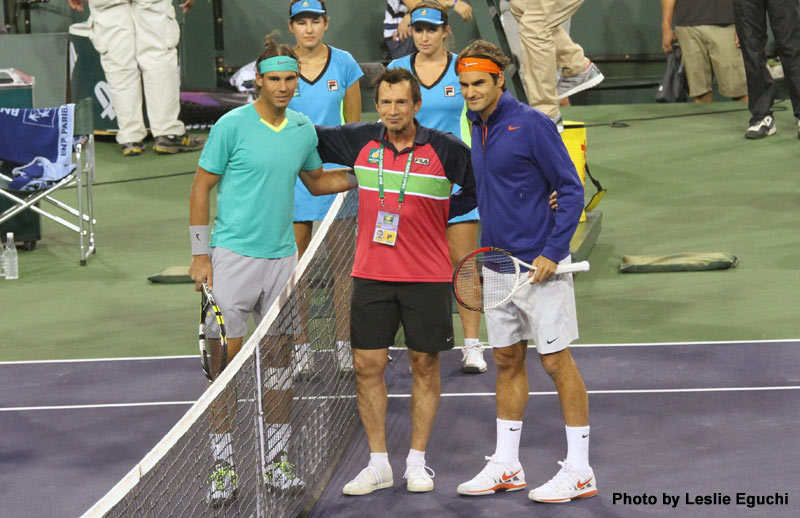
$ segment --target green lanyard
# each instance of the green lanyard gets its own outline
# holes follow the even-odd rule
[[[404,199],[404,196],[409,176],[414,153],[413,146],[407,160],[401,185],[399,192],[398,203],[398,211],[401,207]],[[383,173],[384,165],[384,144],[381,143],[379,151],[379,168],[378,173],[379,195],[381,206],[384,207],[384,200],[385,196],[384,191]]]

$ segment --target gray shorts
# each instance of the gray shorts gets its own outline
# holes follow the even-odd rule
[[[533,339],[539,354],[548,354],[560,351],[568,347],[571,342],[578,338],[578,330],[572,274],[560,274],[543,283],[529,284],[519,289],[510,300],[494,309],[487,310],[485,315],[489,344],[494,347],[504,347],[512,345],[522,340]],[[500,274],[487,270],[484,275],[510,275]],[[572,260],[568,257],[559,264],[570,264]]]
[[[247,320],[252,314],[257,324],[262,320],[273,302],[282,291],[293,272],[297,263],[297,253],[287,257],[272,259],[243,256],[227,249],[216,247],[211,250],[211,257],[213,272],[213,294],[223,314],[229,339],[243,337],[247,331]]]

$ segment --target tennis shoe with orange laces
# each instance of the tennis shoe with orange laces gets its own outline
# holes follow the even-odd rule
[[[566,503],[574,499],[592,497],[598,494],[596,478],[591,468],[586,472],[580,472],[564,460],[557,463],[562,466],[558,473],[546,483],[530,491],[529,498],[534,501],[546,503]]]
[[[459,485],[457,489],[458,494],[469,496],[477,496],[488,495],[503,491],[514,491],[523,489],[526,485],[524,472],[520,463],[509,464],[496,461],[493,457],[485,457],[488,462],[486,466],[472,479]]]

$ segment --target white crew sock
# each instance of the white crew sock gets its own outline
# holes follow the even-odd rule
[[[519,463],[519,446],[521,434],[522,421],[512,421],[497,419],[497,437],[496,450],[493,456],[495,461],[513,465]]]
[[[265,431],[267,438],[267,447],[265,451],[264,461],[265,465],[280,459],[280,455],[287,451],[289,441],[291,434],[290,424],[278,423],[280,424],[268,424]]]
[[[464,338],[464,346],[478,345],[480,342],[479,338]]]
[[[370,453],[370,457],[369,466],[372,466],[382,470],[392,470],[388,460],[388,453],[384,452],[380,453]]]
[[[573,427],[565,426],[568,446],[568,450],[566,462],[575,468],[582,472],[588,472],[590,468],[588,460],[589,444],[590,426],[578,427]]]
[[[224,461],[230,463],[232,462],[232,439],[230,433],[216,434],[218,433],[209,433],[212,454],[215,461]]]
[[[425,465],[425,451],[421,451],[412,449],[410,449],[407,457],[406,462],[407,467],[414,465]]]

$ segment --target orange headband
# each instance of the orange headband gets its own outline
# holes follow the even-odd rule
[[[458,64],[457,71],[459,73],[466,71],[483,72],[491,74],[500,74],[502,71],[498,65],[489,59],[484,58],[466,57],[460,60]]]

